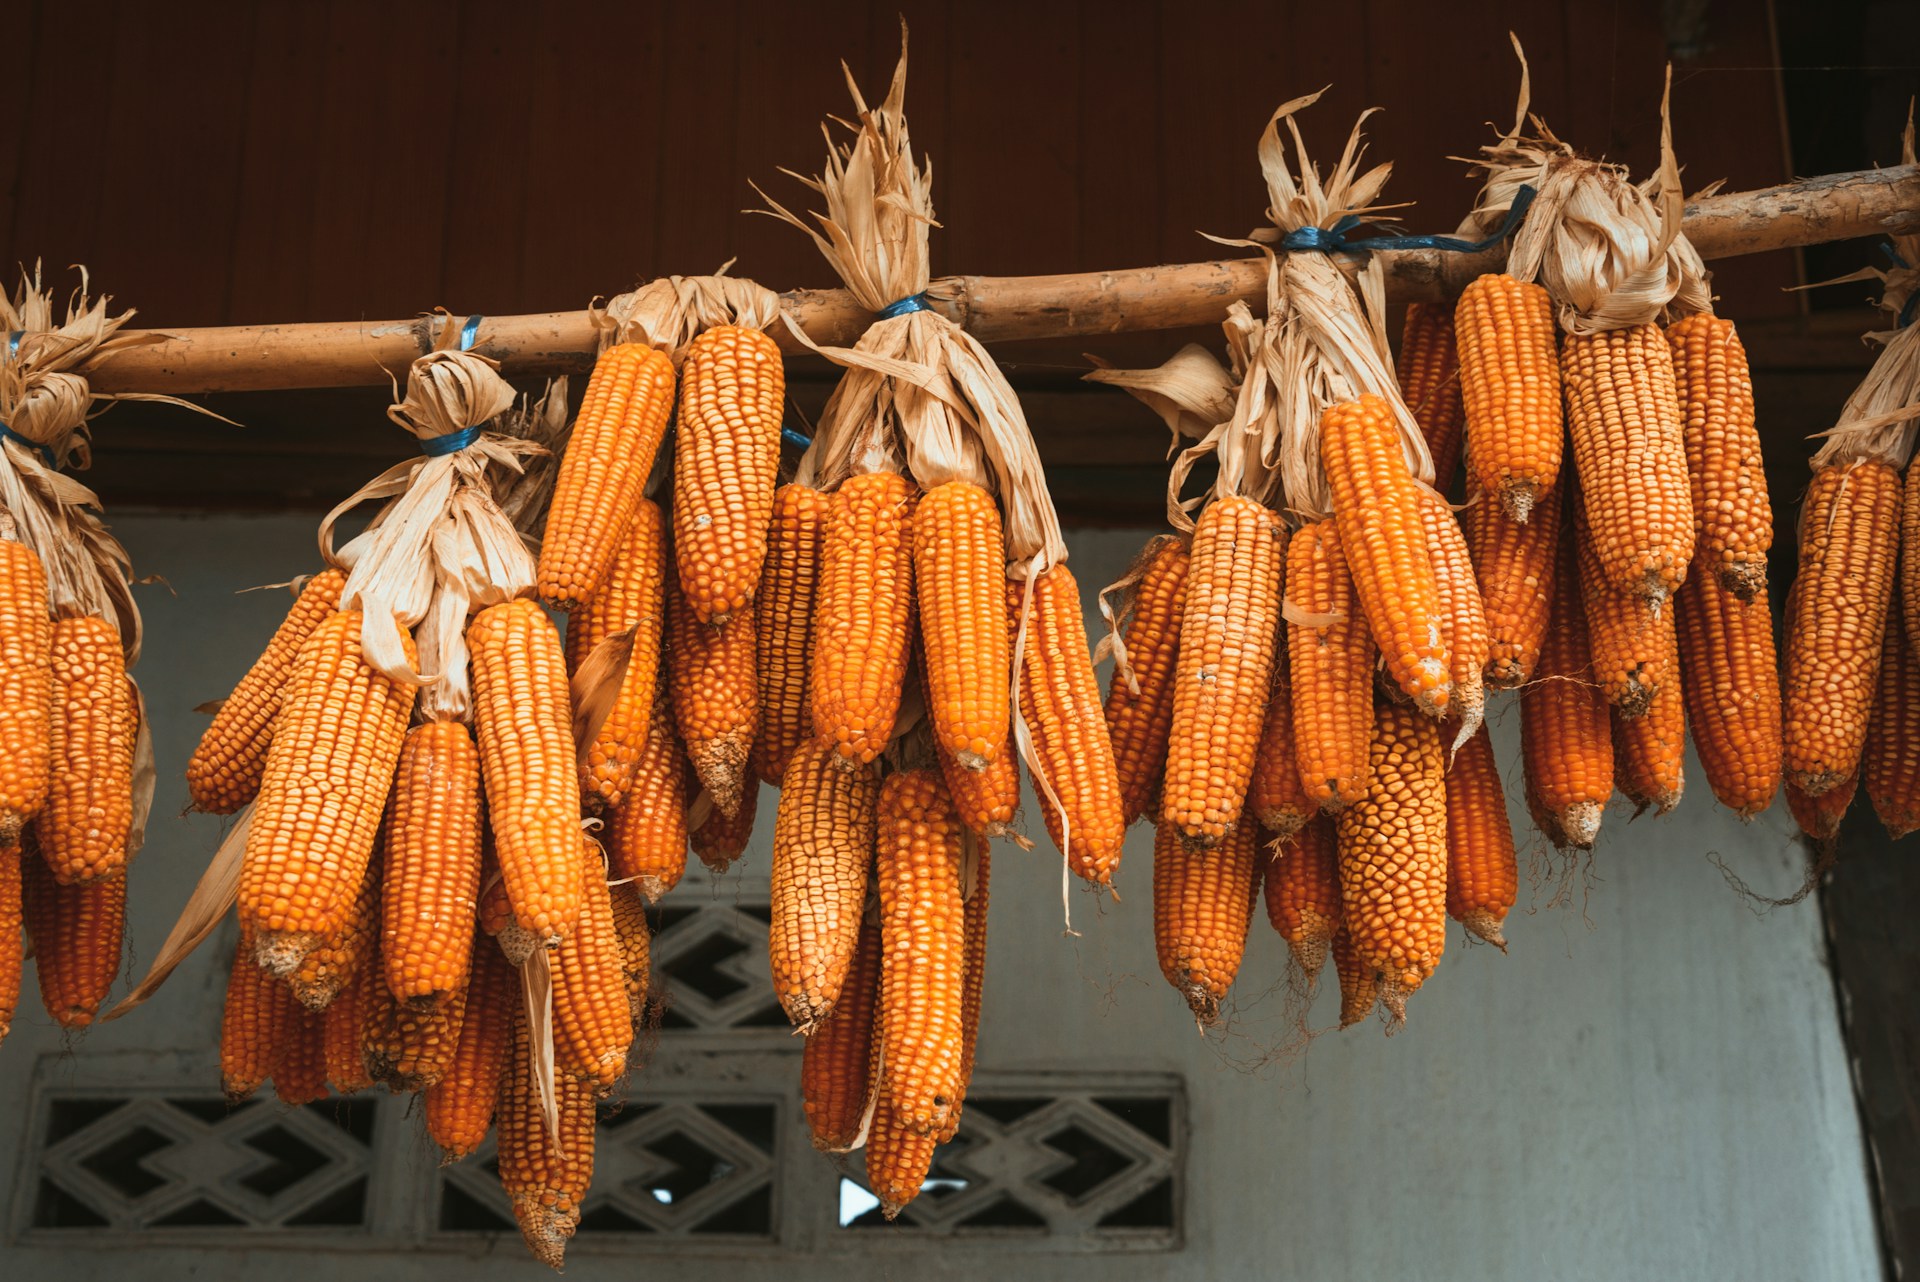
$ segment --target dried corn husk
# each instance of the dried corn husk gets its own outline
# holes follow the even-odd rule
[[[765,331],[783,316],[778,294],[750,280],[725,275],[730,262],[713,275],[692,277],[668,276],[646,283],[631,292],[614,297],[605,308],[589,308],[590,318],[598,330],[601,349],[620,343],[641,343],[667,353],[676,367],[683,363],[687,347],[701,332],[717,326],[732,325]]]
[[[1487,175],[1480,197],[1462,231],[1485,235],[1501,226],[1524,185],[1537,193],[1510,245],[1505,272],[1517,280],[1542,284],[1553,300],[1562,330],[1580,336],[1656,321],[1667,308],[1684,315],[1711,308],[1704,264],[1680,232],[1685,203],[1672,147],[1669,111],[1670,83],[1662,98],[1661,164],[1655,175],[1636,186],[1624,167],[1581,157],[1536,117],[1529,117],[1530,77],[1518,39],[1513,41],[1522,72],[1514,126],[1499,141],[1484,147],[1476,167]]]

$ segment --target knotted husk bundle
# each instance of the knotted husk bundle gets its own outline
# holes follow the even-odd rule
[[[938,311],[919,309],[876,319],[852,348],[813,348],[847,370],[830,398],[795,481],[834,491],[858,476],[890,472],[908,477],[923,495],[956,481],[985,492],[998,507],[1004,576],[1013,583],[1008,736],[1047,803],[1049,825],[1072,870],[1103,885],[1111,874],[1121,834],[1085,785],[1063,768],[1066,717],[1056,722],[1052,747],[1038,740],[1034,716],[1056,717],[1021,691],[1034,655],[1036,584],[1070,584],[1065,547],[1036,447],[1016,395],[983,345]],[[915,164],[903,105],[907,62],[903,51],[885,99],[871,108],[847,75],[857,114],[851,142],[831,144],[823,175],[798,178],[821,197],[826,208],[807,219],[765,196],[768,213],[806,232],[857,300],[877,316],[903,301],[942,293],[929,274],[929,232],[937,225],[931,199],[931,166]],[[961,769],[982,770],[1000,749],[959,755]],[[1098,761],[1105,737],[1082,754]],[[1084,694],[1086,684],[1068,676],[1065,683]],[[908,728],[896,719],[895,735]]]
[[[14,436],[0,447],[0,539],[19,543],[31,551],[44,572],[47,610],[53,620],[103,620],[118,637],[118,665],[129,671],[138,661],[142,638],[141,616],[131,593],[131,558],[103,521],[98,496],[63,471],[91,465],[90,420],[99,404],[127,400],[168,403],[205,413],[187,402],[155,394],[93,392],[83,369],[130,347],[165,341],[161,333],[120,333],[135,312],[108,315],[109,296],[89,298],[86,268],[61,317],[37,266],[0,305],[0,420]],[[155,783],[151,734],[138,684],[128,675],[123,696],[127,720],[112,736],[108,760],[50,760],[54,786],[73,794],[103,787],[116,796],[83,800],[88,809],[103,803],[111,831],[97,861],[83,868],[61,860],[62,834],[43,831],[40,846],[62,882],[103,880],[119,876],[142,846]],[[117,702],[110,688],[119,676],[109,673],[94,691],[93,711]],[[77,818],[51,802],[45,819],[71,832]],[[4,844],[18,838],[18,825],[32,814],[0,815],[0,826],[14,827]],[[16,740],[4,750],[26,760],[25,746]],[[101,772],[82,781],[73,776],[81,769]],[[103,823],[97,814],[81,827]]]

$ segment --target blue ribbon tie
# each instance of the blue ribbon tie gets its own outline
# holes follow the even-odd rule
[[[473,347],[477,338],[480,325],[484,318],[482,314],[473,314],[467,318],[462,328],[459,340],[458,351],[468,351]]]
[[[929,310],[930,306],[925,291],[901,299],[886,306],[877,313],[879,319],[891,319],[914,312]]]
[[[1330,229],[1311,224],[1284,234],[1279,243],[1284,250],[1329,253],[1362,253],[1392,250],[1430,249],[1463,253],[1481,253],[1493,248],[1511,236],[1523,219],[1537,192],[1529,185],[1523,185],[1517,192],[1500,228],[1487,238],[1475,242],[1444,235],[1409,235],[1364,237],[1350,240],[1347,235],[1362,223],[1361,217],[1353,214],[1342,217]]]
[[[803,450],[810,448],[812,442],[811,438],[792,428],[783,427],[781,433],[783,441],[790,445]]]
[[[8,360],[17,359],[20,346],[25,333],[25,330],[14,330],[9,332],[8,345]]]
[[[53,450],[14,431],[4,423],[0,423],[0,440],[9,440],[15,442],[39,455],[49,470],[58,471],[60,466]]]
[[[421,452],[430,457],[439,457],[456,453],[474,444],[483,432],[483,426],[475,426],[448,434],[420,439]]]

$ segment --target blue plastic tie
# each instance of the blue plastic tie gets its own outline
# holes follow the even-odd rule
[[[14,330],[9,332],[8,347],[8,360],[17,359],[20,345],[25,334],[25,330]]]
[[[473,347],[477,337],[480,325],[484,318],[483,314],[473,314],[467,318],[462,328],[459,340],[458,351],[468,351]]]
[[[783,427],[781,433],[783,441],[790,445],[803,450],[810,448],[813,439],[792,428]]]
[[[1391,250],[1428,249],[1464,253],[1481,253],[1493,248],[1511,236],[1523,219],[1537,192],[1529,185],[1523,185],[1516,194],[1501,227],[1486,239],[1474,241],[1443,235],[1409,235],[1365,237],[1350,240],[1347,235],[1363,222],[1359,215],[1345,215],[1330,228],[1311,225],[1300,227],[1284,235],[1278,244],[1284,250],[1330,253],[1362,253]]]
[[[420,439],[421,452],[430,457],[439,457],[456,453],[474,444],[479,438],[484,430],[483,426],[475,426],[452,433]]]
[[[920,311],[930,310],[930,306],[925,291],[899,300],[886,306],[877,313],[879,319],[890,319]]]
[[[4,423],[0,423],[0,439],[13,441],[36,453],[42,458],[49,470],[59,471],[59,466],[55,453],[51,448],[25,437],[14,431]]]

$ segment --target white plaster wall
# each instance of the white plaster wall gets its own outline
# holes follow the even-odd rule
[[[1155,965],[1150,932],[1150,828],[1135,828],[1113,903],[1072,895],[1076,940],[1062,938],[1057,855],[1000,848],[994,882],[993,941],[979,1059],[984,1070],[1099,1066],[1175,1071],[1187,1076],[1192,1133],[1183,1252],[1099,1257],[986,1255],[956,1244],[799,1260],[764,1251],[577,1259],[570,1275],[761,1278],[1081,1278],[1862,1279],[1880,1275],[1864,1155],[1816,913],[1811,904],[1758,916],[1705,858],[1717,850],[1748,880],[1775,893],[1796,883],[1802,863],[1782,809],[1745,828],[1715,806],[1696,769],[1681,810],[1660,822],[1610,812],[1601,845],[1566,907],[1548,907],[1555,879],[1523,889],[1506,956],[1451,935],[1445,963],[1412,1003],[1409,1027],[1389,1041],[1374,1024],[1316,1039],[1305,1056],[1256,1072],[1243,1066],[1290,1036],[1279,980],[1285,949],[1257,915],[1228,1037],[1204,1042]],[[141,674],[156,731],[162,781],[148,848],[132,872],[134,965],[150,959],[223,829],[219,819],[186,815],[181,769],[204,722],[192,706],[223,694],[285,611],[285,594],[232,595],[236,587],[283,579],[314,564],[311,517],[122,517],[116,524],[141,569],[171,584],[140,589],[149,633]],[[204,1051],[216,1041],[225,960],[211,949],[191,960],[145,1010],[68,1043],[37,1008],[30,968],[19,1019],[0,1053],[0,1206],[11,1224],[30,1076],[48,1055],[56,1076],[98,1051],[157,1048]],[[0,1239],[0,1276],[52,1269],[59,1279],[233,1277],[295,1267],[305,1282],[367,1274],[396,1278],[537,1276],[513,1240],[469,1255],[37,1249]],[[1144,537],[1137,531],[1083,531],[1070,539],[1084,594],[1116,575]],[[1517,785],[1517,714],[1503,701],[1493,711],[1499,762]],[[764,876],[770,804],[746,867]],[[1311,1026],[1334,1023],[1332,992],[1322,992]],[[1524,845],[1531,834],[1517,799],[1511,811]]]

